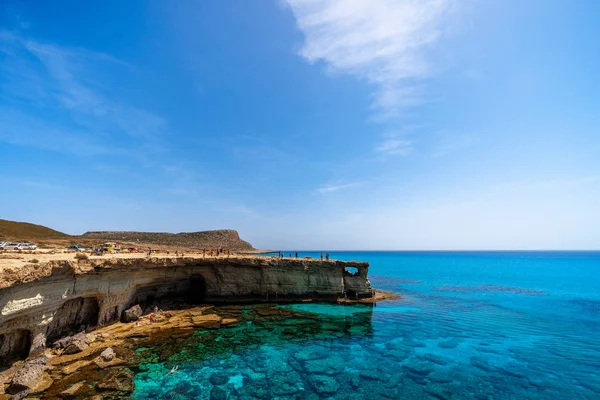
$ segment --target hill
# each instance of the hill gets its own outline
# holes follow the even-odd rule
[[[43,239],[58,239],[69,238],[70,236],[66,234],[49,228],[44,226],[25,222],[19,222],[0,219],[0,240],[8,240],[21,242],[38,240]]]
[[[179,233],[149,232],[119,231],[92,231],[84,233],[81,237],[83,238],[98,239],[110,241],[136,242],[141,243],[184,247],[200,249],[201,248],[221,248],[235,250],[249,251],[254,250],[251,244],[241,239],[237,231],[233,230],[210,230],[212,231],[189,232]]]

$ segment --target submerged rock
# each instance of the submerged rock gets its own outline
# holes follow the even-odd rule
[[[103,391],[116,391],[125,393],[129,393],[133,392],[134,388],[133,379],[134,375],[129,369],[122,367],[118,367],[110,370],[110,371],[106,377],[96,384],[96,389]]]
[[[216,386],[225,384],[229,381],[229,377],[227,374],[220,372],[216,372],[211,375],[210,379],[209,379],[212,384]]]
[[[381,380],[385,377],[376,371],[370,370],[364,370],[359,373],[360,377],[369,380]]]
[[[216,387],[211,390],[210,396],[210,400],[227,400],[228,396],[226,391],[219,387]]]
[[[301,361],[314,360],[325,358],[326,354],[316,350],[312,349],[303,349],[293,354],[293,356],[297,361]]]
[[[457,338],[452,338],[438,343],[437,346],[443,348],[449,349],[457,347],[461,342],[461,340]]]
[[[139,304],[136,304],[136,305],[126,310],[122,313],[121,320],[126,323],[129,322],[137,321],[141,316],[143,312]]]
[[[339,389],[339,385],[337,381],[333,378],[329,376],[313,374],[308,377],[309,382],[313,388],[317,393],[326,394],[331,394],[335,393]]]
[[[279,373],[273,375],[269,380],[272,392],[279,396],[292,395],[296,393],[300,390],[297,383],[301,381],[300,377],[296,374],[291,374]]]
[[[430,364],[422,362],[414,362],[412,363],[408,363],[403,366],[409,373],[419,376],[425,376],[432,372],[434,370],[433,369]]]
[[[306,371],[310,373],[315,373],[322,374],[333,375],[337,374],[344,369],[345,363],[343,359],[339,356],[335,356],[319,360],[309,360],[305,362],[304,366]]]

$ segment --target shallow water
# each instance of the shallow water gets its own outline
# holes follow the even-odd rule
[[[135,377],[135,399],[272,399],[384,399],[599,399],[600,393],[600,253],[332,253],[333,258],[371,261],[370,277],[374,287],[399,292],[405,296],[402,300],[381,303],[376,307],[309,304],[278,306],[283,315],[260,314],[251,306],[240,311],[244,321],[236,327],[212,331],[200,331],[190,337],[139,351],[145,360]],[[175,365],[179,365],[179,374],[164,376]],[[300,253],[316,257],[319,253]]]

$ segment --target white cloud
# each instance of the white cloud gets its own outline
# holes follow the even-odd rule
[[[333,185],[325,185],[320,187],[317,191],[321,194],[326,194],[346,189],[357,186],[361,184],[361,182],[354,182],[350,183],[341,184]]]
[[[412,145],[411,141],[406,140],[402,140],[394,138],[391,138],[386,140],[377,147],[376,146],[376,151],[391,155],[405,155],[409,154],[412,150]]]
[[[11,32],[0,31],[0,55],[3,61],[0,67],[0,72],[4,78],[0,84],[0,97],[4,101],[0,111],[0,115],[21,116],[17,119],[36,121],[26,125],[32,128],[27,131],[22,124],[9,124],[16,118],[0,119],[0,129],[14,143],[39,146],[40,141],[49,144],[40,147],[52,147],[60,150],[63,146],[53,146],[52,143],[68,142],[89,148],[88,153],[97,153],[102,146],[98,146],[100,141],[117,143],[123,135],[148,144],[167,132],[167,123],[163,118],[149,111],[126,103],[115,94],[120,88],[112,76],[132,69],[129,65],[108,55],[83,49],[39,42]],[[34,125],[44,126],[44,130],[32,129]],[[16,140],[31,135],[31,140]]]
[[[419,82],[433,73],[433,66],[428,62],[425,52],[431,45],[438,41],[443,31],[443,17],[450,9],[453,0],[285,0],[290,6],[297,20],[298,26],[305,36],[305,41],[300,54],[311,62],[322,60],[335,72],[347,73],[358,77],[376,85],[375,100],[373,105],[378,111],[378,117],[385,118],[397,115],[403,108],[416,105],[423,101]]]

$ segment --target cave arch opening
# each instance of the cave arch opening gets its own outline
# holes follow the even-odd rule
[[[199,275],[194,275],[184,278],[171,281],[167,281],[153,282],[149,284],[138,287],[131,298],[127,308],[139,304],[142,309],[145,313],[149,312],[156,306],[162,309],[176,308],[183,304],[202,304],[206,296],[206,282],[203,276]]]
[[[60,307],[54,315],[52,321],[48,327],[47,334],[47,342],[50,346],[57,340],[63,337],[79,332],[83,331],[98,324],[99,313],[100,309],[98,300],[94,297],[79,297],[67,301]]]
[[[18,329],[0,334],[0,367],[7,366],[18,360],[23,360],[28,357],[32,342],[32,335],[31,331],[23,329]]]

